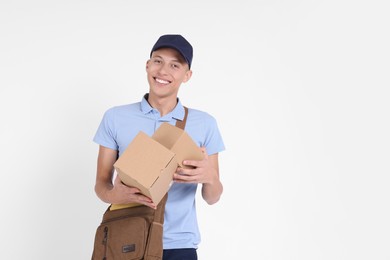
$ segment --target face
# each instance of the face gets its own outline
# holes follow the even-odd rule
[[[178,92],[181,83],[186,82],[191,78],[192,72],[189,68],[188,64],[184,61],[182,57],[176,50],[168,48],[163,48],[157,50],[153,52],[150,60],[148,60],[146,66],[147,76],[150,88],[149,91],[151,93],[149,94],[159,98],[165,98],[170,97],[176,99]]]

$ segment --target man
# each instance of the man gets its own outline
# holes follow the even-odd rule
[[[99,150],[95,190],[97,195],[102,201],[113,204],[140,203],[153,208],[157,206],[151,199],[141,194],[138,189],[124,185],[118,177],[113,177],[114,170],[113,165],[117,158],[117,154],[121,155],[133,138],[141,131],[151,135],[164,122],[168,122],[173,125],[184,118],[184,108],[179,99],[178,94],[181,84],[189,81],[192,75],[191,66],[193,55],[192,45],[181,35],[162,35],[153,47],[149,59],[146,63],[147,78],[149,85],[149,92],[142,98],[141,102],[111,108],[106,112],[93,140],[100,145]],[[198,184],[201,184],[202,197],[209,205],[217,202],[222,194],[223,188],[219,178],[218,153],[224,150],[224,145],[215,119],[207,113],[193,109],[189,109],[185,130],[199,146],[205,155],[202,161],[183,161],[184,165],[194,166],[196,168],[188,169],[178,168],[174,176],[174,182],[168,193],[168,200],[165,207],[163,239],[164,252],[162,256],[164,260],[184,259],[188,260],[197,259],[196,250],[200,241],[200,234],[198,228],[195,204],[195,196]]]

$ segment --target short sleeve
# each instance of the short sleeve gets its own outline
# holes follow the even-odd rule
[[[115,134],[115,112],[114,108],[108,109],[105,113],[96,133],[93,139],[94,142],[105,147],[115,150],[118,150],[118,145],[116,141]]]
[[[206,129],[205,130],[206,136],[204,145],[206,148],[207,153],[210,155],[218,153],[224,150],[225,150],[225,146],[216,121],[215,118],[209,115],[209,116],[205,118],[205,123],[204,125]]]

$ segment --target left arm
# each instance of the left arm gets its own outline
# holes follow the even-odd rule
[[[205,148],[201,148],[205,156],[202,161],[197,161],[187,160],[182,163],[185,165],[196,167],[193,169],[188,169],[178,168],[174,175],[174,179],[176,182],[187,183],[202,183],[202,197],[207,203],[211,205],[219,201],[221,195],[223,191],[223,186],[220,180],[219,176],[218,153],[208,156]]]

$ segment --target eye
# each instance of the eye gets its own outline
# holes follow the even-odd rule
[[[159,59],[154,59],[152,60],[154,64],[160,64],[163,62]]]
[[[180,67],[180,65],[175,63],[174,63],[170,66],[175,69],[179,69]]]

